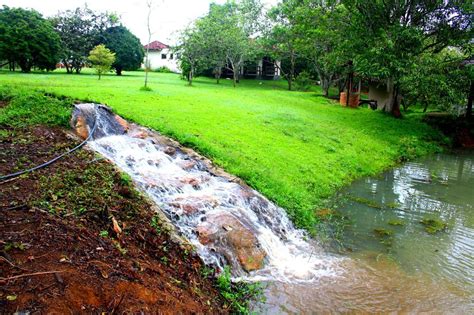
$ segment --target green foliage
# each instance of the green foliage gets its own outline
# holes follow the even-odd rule
[[[159,236],[162,232],[162,226],[160,222],[160,218],[156,215],[152,217],[150,223],[151,227],[155,229],[156,232]]]
[[[97,45],[104,42],[104,34],[106,30],[118,23],[118,19],[116,15],[109,13],[97,13],[93,11],[86,6],[82,8],[77,8],[73,10],[68,10],[60,13],[51,19],[54,26],[61,39],[62,53],[62,61],[68,73],[72,73],[73,69],[76,73],[80,73],[87,62],[87,57],[90,51]]]
[[[30,72],[33,67],[43,70],[54,70],[56,65],[59,60],[60,40],[53,27],[50,22],[44,19],[37,11],[18,8],[11,8],[4,6],[0,10],[0,60],[4,60],[17,63],[23,72]]]
[[[405,98],[404,103],[406,104],[405,109],[410,105],[421,105],[425,113],[429,107],[435,110],[441,110],[459,114],[456,109],[466,104],[470,81],[474,78],[472,71],[473,66],[465,67],[460,66],[467,57],[455,49],[449,48],[437,54],[432,54],[426,53],[419,56],[410,73],[401,79],[401,87]]]
[[[104,46],[106,45],[101,44],[92,49],[89,55],[88,59],[92,64],[95,69],[100,81],[102,74],[110,71],[112,64],[116,61],[115,54],[116,53],[112,53],[109,49]]]
[[[72,108],[70,99],[60,100],[46,96],[38,92],[33,92],[18,88],[14,88],[0,87],[0,100],[9,100],[9,105],[0,109],[0,126],[7,127],[24,127],[34,125],[63,126],[68,126]]]
[[[127,173],[123,173],[123,171],[120,175],[120,181],[121,185],[129,187],[132,185],[132,178]]]
[[[194,76],[202,69],[212,68],[218,80],[220,77],[221,69],[224,67],[233,73],[233,83],[235,87],[240,74],[240,70],[243,65],[245,60],[252,59],[252,56],[255,52],[255,42],[249,38],[258,30],[262,13],[262,5],[259,0],[243,0],[238,2],[232,1],[228,1],[222,5],[214,3],[210,5],[209,13],[184,30],[181,35],[180,44],[177,49],[181,55],[181,68],[186,75],[190,85]]]
[[[425,218],[420,221],[421,224],[425,226],[425,231],[430,234],[435,234],[441,231],[447,230],[446,229],[448,224],[444,222],[439,219],[435,218]]]
[[[310,90],[313,84],[313,80],[311,78],[309,73],[305,71],[302,71],[297,77],[295,81],[297,89],[300,91],[305,91],[305,92]]]
[[[104,36],[104,45],[114,53],[116,58],[112,66],[116,71],[117,75],[121,75],[123,70],[129,71],[138,69],[143,61],[144,55],[144,50],[139,39],[123,26],[117,26],[106,29]]]
[[[104,238],[106,238],[110,235],[109,234],[107,230],[104,230],[100,231],[99,235]]]
[[[171,71],[168,67],[164,66],[160,67],[154,70],[154,72],[163,73],[173,73],[173,71]]]
[[[217,287],[221,295],[229,306],[232,313],[245,314],[249,314],[249,307],[251,302],[258,299],[262,299],[263,287],[258,283],[232,282],[231,277],[230,267],[227,265],[217,279]]]
[[[439,147],[434,143],[429,141],[422,141],[424,140],[414,136],[402,136],[399,141],[398,158],[398,162],[404,162],[412,160],[417,157],[425,155],[430,152],[439,151]]]
[[[404,226],[405,224],[405,222],[399,219],[395,219],[388,221],[388,224],[394,226]]]

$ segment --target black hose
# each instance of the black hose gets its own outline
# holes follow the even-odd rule
[[[68,151],[56,157],[49,161],[42,164],[29,169],[2,176],[0,176],[0,184],[1,184],[6,181],[19,176],[26,173],[32,172],[39,169],[43,168],[52,164],[63,157],[77,150],[86,144],[92,137],[97,127],[97,109],[96,112],[96,117],[93,128],[92,129],[87,138],[81,143],[75,147]]]

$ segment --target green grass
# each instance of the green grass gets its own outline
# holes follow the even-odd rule
[[[71,114],[72,108],[70,99],[59,99],[46,96],[40,93],[29,90],[25,88],[12,88],[4,86],[0,88],[0,101],[6,101],[10,106],[0,107],[0,126],[16,128],[34,125],[59,126],[68,126]]]
[[[344,108],[320,96],[319,89],[308,92],[290,92],[286,90],[286,82],[247,80],[242,80],[237,88],[232,88],[230,80],[225,80],[219,85],[207,78],[197,78],[191,88],[177,74],[149,73],[149,85],[153,91],[142,91],[144,72],[128,72],[123,77],[104,76],[101,81],[86,71],[84,75],[70,75],[59,72],[28,74],[0,72],[0,84],[18,86],[31,90],[37,89],[82,100],[91,100],[107,104],[123,117],[157,130],[176,139],[185,145],[195,148],[231,173],[236,175],[286,209],[291,217],[298,226],[311,228],[316,221],[313,211],[320,206],[322,201],[344,185],[359,177],[377,173],[399,162],[438,150],[438,146],[431,143],[440,136],[416,117],[408,117],[398,120],[382,113],[369,110]]]

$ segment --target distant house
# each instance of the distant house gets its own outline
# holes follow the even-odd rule
[[[169,46],[159,41],[154,41],[144,46],[145,52],[149,47],[149,67],[153,70],[163,67],[166,67],[172,71],[177,73],[181,72],[178,66],[178,58],[177,54],[173,53]],[[144,69],[145,65],[142,66]]]

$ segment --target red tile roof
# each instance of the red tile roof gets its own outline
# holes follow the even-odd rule
[[[144,49],[147,49],[149,47],[150,50],[158,50],[158,51],[162,50],[166,48],[169,48],[169,46],[165,44],[158,41],[154,41],[146,45],[144,45]]]

